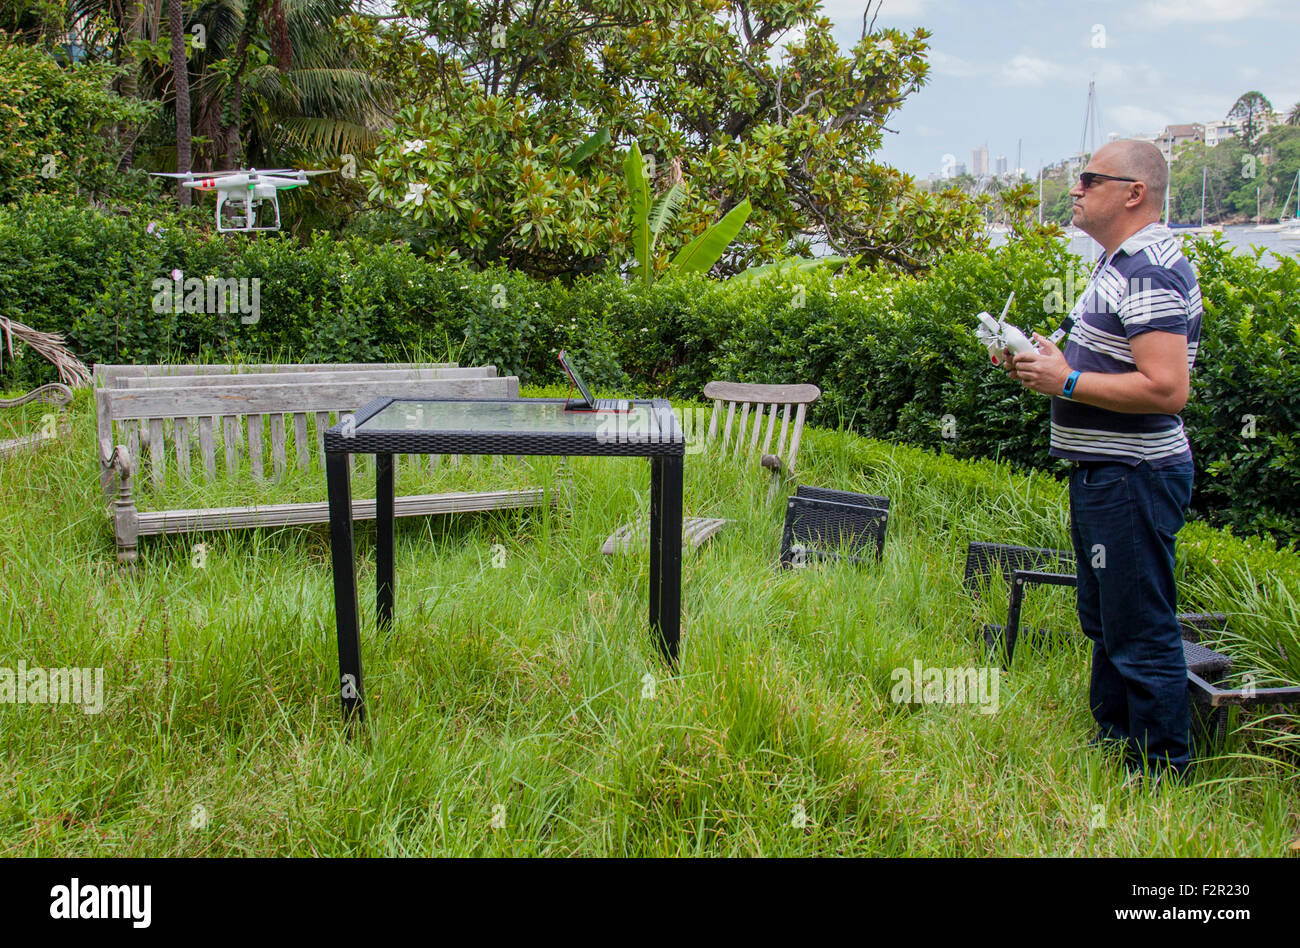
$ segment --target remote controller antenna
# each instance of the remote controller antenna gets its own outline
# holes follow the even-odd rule
[[[1015,296],[1014,291],[1012,291],[997,322],[1004,323],[1007,316]]]

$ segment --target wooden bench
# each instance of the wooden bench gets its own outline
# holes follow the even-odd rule
[[[327,382],[380,381],[392,382],[399,386],[414,379],[459,378],[495,378],[497,374],[495,366],[461,367],[451,364],[418,364],[378,367],[363,365],[288,364],[274,367],[272,372],[251,371],[262,366],[234,365],[106,365],[96,364],[93,375],[104,387],[135,390],[172,388],[203,389],[233,386],[315,384]],[[107,400],[96,399],[96,442],[114,439],[113,424],[107,413]],[[106,497],[111,497],[114,487],[114,474],[105,466],[101,466],[101,485]],[[140,440],[148,441],[148,424],[140,420],[138,434],[129,431],[128,447],[136,448]]]
[[[425,362],[421,363],[292,363],[174,364],[95,364],[92,371],[92,382],[95,387],[122,388],[122,380],[132,378],[184,378],[214,376],[229,376],[278,374],[303,372],[332,373],[344,371],[443,368],[458,367],[456,362],[440,363]]]
[[[323,432],[373,398],[394,392],[393,380],[360,379],[344,375],[321,375],[323,381],[280,383],[273,381],[191,386],[178,377],[178,386],[159,388],[97,388],[96,409],[102,432],[97,442],[99,460],[117,493],[110,506],[120,562],[135,562],[139,536],[328,522],[328,502],[139,511],[134,490],[137,477],[146,476],[155,487],[163,482],[171,462],[182,481],[201,477],[210,482],[248,475],[256,482],[267,479],[264,431],[269,439],[271,475],[277,481],[286,473],[291,453],[299,470],[309,470],[313,453],[323,471]],[[433,494],[397,498],[397,516],[408,516],[533,506],[546,503],[546,490],[542,488]],[[397,383],[405,397],[518,398],[517,377],[406,378]],[[355,519],[373,519],[375,501],[363,499],[353,501]]]

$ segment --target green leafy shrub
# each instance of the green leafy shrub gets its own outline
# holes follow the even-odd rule
[[[149,192],[148,178],[142,171],[120,172],[117,165],[125,146],[103,132],[116,126],[140,125],[157,110],[158,104],[116,95],[109,86],[122,70],[106,64],[86,63],[64,67],[39,48],[17,44],[0,32],[0,170],[0,204],[29,193],[141,198]]]
[[[1009,292],[1017,293],[1011,318],[1025,329],[1051,332],[1086,283],[1079,260],[1055,242],[1029,235],[991,251],[947,254],[923,276],[868,269],[773,276],[756,282],[715,282],[696,274],[644,286],[609,270],[564,284],[505,269],[482,270],[419,256],[402,243],[375,244],[359,236],[222,237],[145,209],[117,216],[37,195],[0,208],[0,313],[41,329],[64,332],[85,361],[156,361],[196,357],[340,362],[404,360],[414,351],[442,353],[465,364],[489,364],[536,385],[563,381],[554,353],[567,348],[595,386],[630,394],[698,398],[708,380],[817,384],[824,394],[809,412],[813,424],[844,427],[964,458],[989,458],[1060,474],[1063,466],[1048,456],[1049,402],[992,370],[971,329],[979,310],[999,311]],[[1201,242],[1193,252],[1205,301],[1202,344],[1185,418],[1198,468],[1194,511],[1211,522],[1287,542],[1300,539],[1300,419],[1293,395],[1300,383],[1300,266],[1289,260],[1272,270],[1219,244]],[[152,312],[151,284],[178,269],[186,276],[260,278],[260,318],[250,326],[237,314]],[[50,380],[53,370],[30,359],[4,365],[0,385],[19,388]]]

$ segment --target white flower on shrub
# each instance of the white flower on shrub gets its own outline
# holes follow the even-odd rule
[[[427,141],[420,139],[415,139],[411,140],[404,140],[401,150],[401,155],[406,155],[418,151],[424,150],[427,145]]]
[[[425,195],[430,189],[429,184],[422,182],[413,182],[408,187],[406,194],[403,199],[402,203],[412,203],[416,206],[421,206],[424,202]]]

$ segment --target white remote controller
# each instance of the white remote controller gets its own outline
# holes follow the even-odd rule
[[[1008,350],[1013,354],[1037,352],[1037,347],[1018,327],[1005,321],[1005,317],[1010,308],[1014,295],[1014,291],[1009,298],[1000,318],[994,318],[989,312],[980,312],[977,317],[981,325],[976,330],[977,338],[987,346],[993,365],[1002,366],[1003,353]]]

